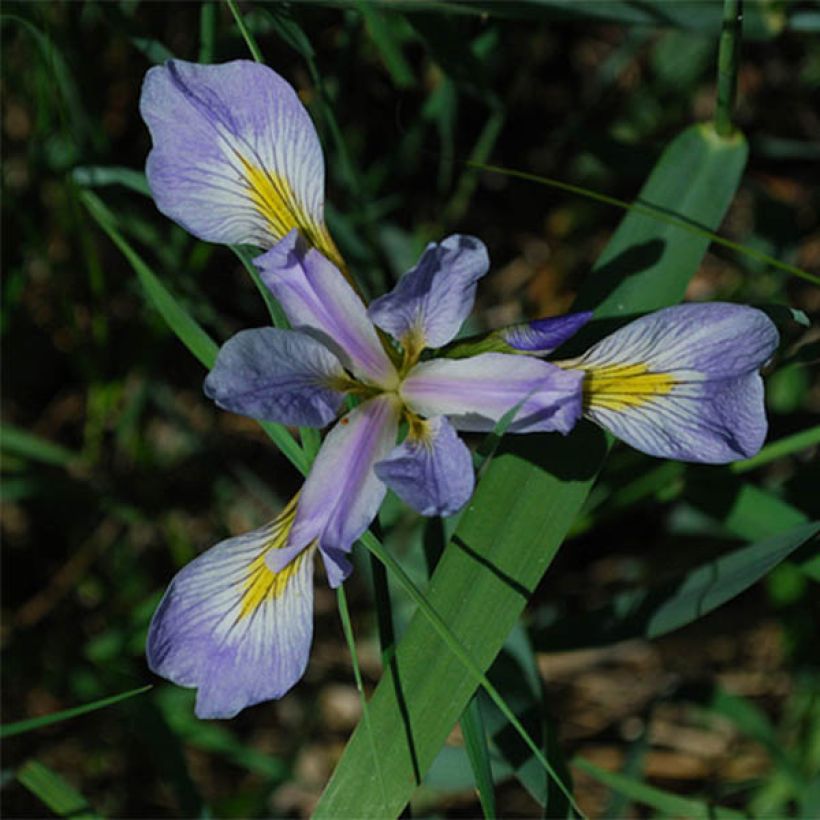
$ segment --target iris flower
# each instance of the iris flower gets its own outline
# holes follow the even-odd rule
[[[418,264],[402,277],[393,291],[366,306],[333,263],[318,250],[306,246],[295,230],[256,261],[263,279],[284,310],[293,329],[258,328],[239,332],[221,348],[204,390],[222,408],[255,418],[321,428],[341,417],[325,438],[297,501],[272,528],[221,544],[184,569],[173,583],[154,620],[149,638],[149,659],[155,671],[182,684],[199,686],[198,714],[224,716],[249,703],[282,695],[302,675],[310,649],[310,555],[319,551],[331,587],[341,584],[352,570],[347,555],[378,512],[388,488],[423,515],[449,515],[460,509],[472,495],[474,480],[471,456],[456,430],[491,431],[512,408],[516,411],[507,432],[571,431],[581,414],[583,374],[525,355],[491,352],[460,360],[420,357],[426,347],[439,348],[452,340],[472,307],[477,281],[489,267],[485,248],[475,237],[455,236],[427,247]],[[226,657],[225,648],[236,640],[236,654]],[[396,443],[402,423],[407,435]],[[388,332],[400,345],[384,340]],[[348,411],[347,400],[359,401]]]
[[[639,318],[599,341],[579,358],[556,362],[560,367],[583,371],[584,415],[628,444],[650,455],[684,461],[719,464],[749,457],[760,451],[767,429],[761,368],[779,345],[777,329],[763,311],[746,306],[716,302],[700,304],[692,303],[665,308]],[[574,323],[578,328],[591,317],[591,313],[578,313],[555,319],[539,320],[503,330],[499,335],[511,348],[533,355],[546,355],[556,347],[556,329],[566,338]]]
[[[315,129],[292,88],[271,69],[244,60],[208,67],[174,60],[148,71],[139,107],[154,140],[145,171],[158,208],[202,240],[232,244],[252,244],[266,251],[255,261],[264,282],[282,306],[291,329],[261,328],[239,332],[222,347],[204,390],[223,409],[284,424],[330,428],[303,487],[275,521],[255,531],[223,541],[183,568],[171,582],[149,628],[147,657],[153,671],[181,685],[198,689],[196,712],[201,717],[231,717],[249,705],[283,696],[304,673],[311,643],[314,556],[321,556],[330,586],[339,586],[350,573],[349,550],[375,517],[388,488],[423,515],[450,515],[467,503],[475,486],[470,454],[457,431],[489,431],[513,410],[508,432],[570,431],[583,414],[644,452],[680,459],[720,463],[753,454],[762,444],[766,427],[759,368],[777,345],[777,332],[763,313],[735,305],[683,305],[641,318],[602,340],[579,358],[552,363],[543,360],[591,317],[585,313],[511,327],[497,335],[502,349],[449,359],[446,349],[472,308],[477,282],[488,270],[487,252],[478,238],[456,235],[428,246],[417,265],[401,278],[393,291],[366,306],[346,278],[344,263],[324,223],[324,161]]]

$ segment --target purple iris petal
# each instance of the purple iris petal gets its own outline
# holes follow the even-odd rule
[[[202,65],[175,60],[148,70],[142,89],[140,111],[151,132],[153,146],[145,170],[158,209],[203,240],[225,243],[250,244],[266,249],[297,225],[314,245],[327,249],[333,246],[323,224],[324,163],[320,144],[311,120],[291,86],[271,69],[243,59],[219,65]]]
[[[486,353],[466,359],[456,360],[438,359],[416,365],[402,385],[402,394],[411,409],[424,416],[447,415],[458,430],[489,431],[512,409],[520,406],[507,432],[519,433],[557,431],[567,433],[581,416],[583,374],[563,369],[531,357],[512,354]]]
[[[307,249],[295,230],[269,251],[255,260],[263,280],[282,306],[291,324],[322,340],[356,375],[376,383],[392,387],[397,383],[397,374],[380,341],[373,325],[368,318],[364,304],[340,272],[324,255],[313,249]]]
[[[591,310],[555,317],[539,319],[505,328],[498,333],[510,346],[518,350],[541,354],[546,354],[553,351],[578,332],[590,319],[593,314]]]
[[[153,618],[148,632],[147,659],[152,671],[181,686],[198,688],[196,714],[202,718],[231,718],[245,707],[284,695],[304,674],[312,638],[313,580],[313,550],[308,550],[291,563],[278,587],[270,587],[272,576],[260,557],[284,536],[281,520],[253,532],[221,542],[184,567],[173,579]]]
[[[664,309],[630,323],[593,346],[576,364],[587,371],[585,415],[639,450],[655,456],[707,463],[723,463],[755,455],[764,442],[767,428],[762,379],[757,371],[776,349],[779,339],[776,328],[764,313],[750,307],[720,303],[681,305]]]
[[[489,260],[484,244],[472,236],[452,235],[440,243],[430,243],[415,267],[403,275],[393,291],[375,300],[369,307],[368,314],[375,324],[406,344],[408,339],[419,350],[423,347],[440,347],[453,339],[472,309],[477,282],[489,269]]]
[[[598,366],[614,362],[645,362],[653,372],[692,371],[693,378],[712,379],[737,376],[758,369],[773,353],[780,341],[776,327],[762,311],[746,306],[718,302],[683,304],[662,309],[634,321],[598,342],[581,357],[580,363]]]
[[[653,456],[693,462],[720,464],[752,456],[758,452],[765,440],[767,425],[765,413],[763,383],[759,374],[752,373],[735,378],[689,384],[676,387],[667,395],[653,398],[638,406],[617,410],[605,405],[599,406],[592,402],[584,414],[620,439],[639,450]]]
[[[302,490],[289,543],[294,546],[309,544],[317,540],[326,557],[331,585],[345,573],[339,570],[338,551],[348,552],[376,515],[387,490],[374,472],[373,465],[386,457],[395,446],[398,423],[398,410],[395,397],[381,396],[364,402],[339,421],[325,439]]]
[[[254,418],[276,421],[283,424],[323,427],[337,416],[344,400],[344,394],[329,387],[331,380],[345,377],[345,372],[336,356],[320,342],[305,333],[269,328],[240,331],[221,347],[213,369],[205,380],[204,389],[206,394],[224,409]]]
[[[412,434],[386,458],[375,465],[376,475],[405,502],[424,516],[448,516],[454,514],[466,504],[472,494],[474,486],[474,476],[470,452],[446,418],[438,416],[423,423],[423,431],[417,435]]]

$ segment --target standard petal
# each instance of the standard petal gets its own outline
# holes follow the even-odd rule
[[[151,133],[153,145],[145,170],[157,207],[196,236],[208,241],[269,247],[296,226],[306,239],[338,264],[343,264],[324,224],[324,163],[320,143],[310,118],[291,86],[271,69],[244,59],[218,65],[203,65],[174,60],[148,70],[142,89],[139,109]]]
[[[269,251],[255,260],[263,280],[282,306],[292,326],[310,333],[336,352],[344,364],[357,376],[390,389],[397,384],[398,376],[380,341],[375,328],[369,319],[363,302],[337,268],[316,250],[307,248],[295,230]]]
[[[516,433],[556,431],[567,433],[581,416],[583,375],[528,356],[497,353],[486,353],[469,358],[457,360],[437,359],[419,364],[412,370],[403,383],[401,391],[404,399],[415,412],[427,416],[447,415],[458,430],[489,431],[510,411],[519,407],[507,431]]]
[[[590,319],[593,314],[592,310],[555,317],[543,318],[511,326],[498,331],[498,335],[511,347],[517,350],[525,351],[534,355],[550,353],[578,332]]]
[[[292,425],[323,427],[337,416],[344,402],[344,394],[330,386],[347,376],[337,357],[320,342],[305,333],[271,328],[240,331],[220,348],[215,365],[204,382],[204,392],[222,408],[246,416]]]
[[[368,314],[376,325],[402,342],[405,348],[415,354],[425,347],[440,347],[453,339],[472,309],[478,279],[485,275],[489,267],[489,260],[486,248],[478,238],[464,235],[452,235],[440,243],[430,243],[415,267],[403,275],[394,289],[371,303]]]
[[[776,328],[763,312],[749,307],[720,303],[682,305],[664,309],[636,320],[602,340],[571,365],[585,371],[584,395],[586,415],[636,448],[655,456],[710,463],[723,463],[754,455],[765,440],[766,424],[762,381],[757,371],[777,347],[779,339]]]
[[[313,547],[304,550],[279,573],[272,572],[265,563],[265,554],[284,547],[295,510],[295,499],[277,520],[260,529],[219,543],[182,569],[172,581],[151,621],[147,643],[147,660],[153,672],[181,686],[198,688],[196,714],[202,718],[229,718],[253,704],[283,696],[301,677],[306,667],[312,638],[313,580]]]
[[[421,422],[417,429],[413,426],[406,440],[392,451],[388,457],[375,465],[376,475],[406,503],[425,516],[450,516],[466,504],[472,494],[475,482],[470,452],[447,419],[441,416]]]
[[[395,397],[383,396],[362,403],[338,422],[325,439],[302,490],[290,542],[294,547],[318,541],[327,565],[330,585],[337,586],[350,569],[339,562],[339,553],[346,553],[367,528],[377,513],[387,489],[374,472],[373,465],[386,457],[395,446],[398,423],[398,407]]]

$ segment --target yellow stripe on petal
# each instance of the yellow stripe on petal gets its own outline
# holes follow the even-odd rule
[[[641,406],[660,396],[667,395],[677,383],[671,374],[650,372],[646,364],[614,364],[608,365],[582,367],[586,372],[583,388],[584,403],[585,407],[601,408],[616,411],[621,411]]]
[[[297,200],[287,179],[280,175],[250,164],[245,158],[240,156],[240,160],[244,169],[251,200],[269,225],[271,233],[279,239],[283,238],[294,228],[298,228],[306,240],[320,251],[341,270],[345,272],[345,264],[326,227],[323,222],[318,222],[305,211]]]
[[[261,606],[283,595],[289,583],[298,573],[303,561],[311,559],[314,547],[307,547],[279,572],[272,571],[267,565],[265,558],[271,550],[285,548],[295,517],[298,498],[297,494],[272,524],[270,537],[265,546],[248,567],[239,611],[236,621],[239,622],[254,612]]]

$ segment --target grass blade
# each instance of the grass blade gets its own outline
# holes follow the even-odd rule
[[[0,448],[4,452],[20,456],[27,459],[57,466],[66,466],[81,459],[80,454],[28,432],[7,424],[1,424],[0,429]]]
[[[101,699],[88,704],[71,708],[47,715],[28,719],[0,726],[0,738],[6,738],[25,733],[80,716],[118,703],[144,693],[152,689],[152,685],[147,685]]]
[[[125,239],[117,228],[116,219],[99,197],[89,191],[81,191],[80,196],[90,214],[124,255],[136,273],[148,299],[158,311],[168,326],[198,360],[208,369],[212,368],[218,352],[218,345],[181,305]],[[306,474],[310,464],[306,455],[285,426],[269,422],[259,421],[260,425],[281,451],[302,474]]]
[[[343,586],[338,586],[337,591],[337,602],[340,618],[342,622],[343,630],[350,654],[354,677],[362,708],[363,720],[370,736],[373,765],[377,773],[382,799],[385,800],[385,787],[378,756],[373,740],[372,729],[369,718],[369,709],[358,659],[357,649],[349,612],[346,595]]]
[[[767,445],[757,454],[750,458],[732,463],[729,468],[734,474],[740,474],[750,471],[780,458],[787,456],[816,445],[820,444],[820,425],[813,427],[778,440]]]
[[[493,778],[486,732],[481,710],[481,705],[478,697],[474,695],[460,720],[466,750],[475,778],[482,810],[485,818],[495,818],[496,814]]]
[[[720,38],[717,81],[717,100],[715,112],[715,130],[721,137],[729,137],[733,132],[732,118],[737,90],[737,78],[739,65],[742,23],[742,0],[724,0],[723,23]]]
[[[669,817],[704,818],[744,818],[745,814],[667,792],[622,774],[610,772],[595,765],[580,756],[571,760],[574,767],[633,801],[646,805]]]
[[[233,16],[241,35],[245,42],[255,61],[259,63],[264,62],[260,49],[253,35],[248,28],[236,4],[235,0],[225,0]]]
[[[535,630],[534,641],[539,649],[557,651],[599,646],[637,638],[654,639],[694,622],[743,592],[762,578],[820,531],[820,522],[811,522],[799,525],[785,532],[748,545],[693,568],[682,577],[664,583],[619,594],[607,605],[584,616],[577,615]]]
[[[150,301],[158,311],[169,327],[197,359],[207,368],[212,368],[218,351],[218,346],[179,303],[123,237],[117,226],[116,217],[96,195],[89,191],[80,191],[80,198],[93,218],[123,254],[136,273],[143,288]]]
[[[651,218],[695,235],[703,237],[736,253],[764,263],[769,266],[814,284],[820,285],[820,277],[793,265],[787,264],[757,249],[725,238],[703,227],[686,221],[674,210],[677,204],[671,203],[667,212],[659,210],[641,197],[638,201],[632,203],[585,188],[558,180],[492,164],[472,163],[477,167],[487,171],[532,182],[556,189]],[[698,126],[705,133],[709,132],[710,126]]]
[[[23,786],[40,800],[52,811],[60,817],[70,817],[76,820],[94,820],[100,816],[91,809],[87,800],[61,777],[52,770],[35,760],[30,760],[23,764],[17,772],[17,779]]]

